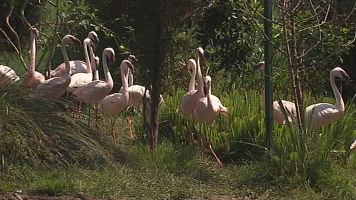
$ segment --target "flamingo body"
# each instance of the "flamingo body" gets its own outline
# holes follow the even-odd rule
[[[120,66],[121,76],[121,78],[123,87],[122,92],[112,94],[107,96],[99,102],[98,106],[98,110],[105,115],[109,117],[114,117],[124,110],[129,106],[129,100],[128,83],[128,79],[129,67],[132,68],[133,66],[131,62],[127,60],[123,60]]]
[[[90,42],[91,44],[91,40],[88,38],[87,37],[84,41],[84,49],[87,67],[86,72],[73,74],[71,77],[71,82],[69,86],[68,85],[68,90],[70,93],[74,92],[77,88],[83,85],[92,81],[93,80],[93,76],[91,63],[88,52],[88,48],[92,48]]]
[[[69,61],[70,71],[70,75],[72,75],[78,73],[86,73],[88,68],[87,62],[85,61],[86,62],[79,60],[72,60],[74,61]],[[50,71],[51,78],[52,77],[61,77],[65,75],[66,67],[65,63],[62,63],[56,68],[55,69]],[[94,44],[99,42],[99,39],[97,35],[94,31],[90,31],[88,34],[87,38],[88,38],[93,42],[93,46]],[[87,55],[85,55],[85,59],[87,60]],[[91,60],[95,58],[91,57]],[[86,51],[86,50],[84,47],[84,51]]]
[[[66,72],[64,76],[62,77],[54,77],[46,80],[35,88],[34,89],[32,94],[31,95],[32,98],[37,98],[54,99],[58,98],[65,93],[65,92],[71,81],[71,77],[69,73],[70,69],[69,62],[68,54],[66,48],[66,44],[76,42],[81,43],[78,39],[71,35],[67,35],[63,37],[62,42],[62,49],[63,55],[66,65]]]
[[[37,86],[45,81],[45,76],[39,72],[35,71],[35,65],[36,43],[36,38],[38,37],[39,33],[39,32],[36,28],[32,28],[31,31],[31,44],[30,55],[30,59],[27,71],[21,78],[22,85],[32,88]]]
[[[4,65],[0,65],[0,86],[2,85],[6,85],[14,83],[20,80],[16,73],[13,69],[9,67]]]
[[[308,106],[305,111],[305,120],[307,124],[307,127],[312,129],[315,128],[319,128],[323,126],[325,126],[337,120],[341,117],[345,110],[345,108],[343,100],[341,94],[338,89],[335,83],[335,77],[336,77],[348,80],[349,76],[342,68],[338,67],[337,67],[330,71],[330,81],[332,89],[336,99],[336,105],[334,105],[327,103],[319,103]]]
[[[210,76],[206,76],[204,80],[204,82],[206,85],[207,89],[206,96],[200,99],[199,100],[194,111],[194,118],[197,122],[202,123],[207,123],[211,124],[217,117],[220,113],[227,112],[228,110],[227,108],[223,106],[218,97],[211,95],[211,78]]]
[[[80,86],[75,90],[73,94],[76,99],[82,102],[85,102],[91,105],[95,106],[104,98],[110,93],[113,87],[113,80],[110,73],[107,63],[108,56],[109,58],[114,60],[115,54],[114,50],[111,48],[105,48],[102,55],[103,59],[103,65],[106,79],[105,81],[99,80],[97,80],[91,81]],[[112,64],[115,61],[111,61]]]
[[[193,70],[192,76],[188,87],[188,92],[184,95],[182,96],[178,110],[180,112],[184,115],[188,117],[192,117],[194,114],[194,110],[199,100],[200,99],[204,97],[203,86],[204,85],[200,66],[200,61],[201,57],[203,57],[204,53],[203,49],[199,47],[199,48],[196,49],[196,61],[192,59],[188,60],[186,65],[188,68],[192,68]],[[195,81],[196,71],[197,73],[198,84],[198,88],[199,89],[195,90]]]

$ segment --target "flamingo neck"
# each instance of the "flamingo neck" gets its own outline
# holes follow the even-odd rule
[[[198,86],[198,90],[201,92],[203,92],[204,83],[203,81],[200,65],[200,57],[198,53],[196,53],[196,58],[197,74]]]
[[[29,62],[28,71],[35,71],[35,62],[36,46],[36,41],[35,36],[31,35],[31,45]]]
[[[345,109],[344,103],[340,92],[337,87],[335,81],[335,76],[332,74],[330,74],[330,81],[331,85],[336,101],[336,107],[339,111],[343,112]]]
[[[89,53],[90,57],[91,67],[92,72],[94,72],[94,75],[93,80],[99,80],[99,73],[97,69],[97,64],[95,60],[95,54],[94,54],[92,46],[89,46]]]
[[[133,84],[133,75],[131,70],[129,68],[128,71],[128,86],[132,86]]]
[[[120,67],[120,70],[121,74],[120,72],[122,82],[122,86],[124,91],[128,91],[128,77],[129,71],[126,66],[124,67]]]
[[[196,64],[193,64],[192,73],[191,80],[190,78],[189,86],[188,90],[190,91],[195,90],[195,84],[196,72],[197,68],[196,70],[197,67]]]
[[[70,66],[68,54],[66,48],[66,43],[62,43],[62,53],[64,58],[65,68],[65,77],[70,77]]]
[[[212,108],[211,95],[211,85],[209,85],[207,91],[207,97],[206,95],[207,99],[207,104],[209,108]]]
[[[103,56],[103,65],[104,73],[106,81],[106,83],[112,86],[113,86],[113,80],[108,67],[107,62],[107,58],[106,54],[104,55]]]
[[[88,73],[92,73],[91,63],[88,52],[88,48],[91,48],[91,46],[90,46],[88,41],[87,40],[86,38],[83,45],[84,45],[84,50],[85,58],[87,66],[86,72]]]

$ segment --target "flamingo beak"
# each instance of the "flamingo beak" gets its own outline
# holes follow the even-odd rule
[[[73,36],[74,37],[71,37],[73,44],[76,45],[81,46],[81,41],[77,38]]]

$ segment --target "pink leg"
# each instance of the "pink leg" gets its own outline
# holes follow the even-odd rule
[[[223,166],[222,162],[221,161],[213,150],[212,147],[211,143],[210,145],[209,143],[209,148],[217,162],[218,162],[219,166]]]

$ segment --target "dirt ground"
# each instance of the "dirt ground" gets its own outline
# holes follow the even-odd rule
[[[0,200],[103,200],[105,199],[101,199],[88,197],[83,194],[77,194],[70,196],[65,195],[63,196],[59,196],[57,197],[39,194],[30,194],[13,192],[7,193],[0,192]]]

